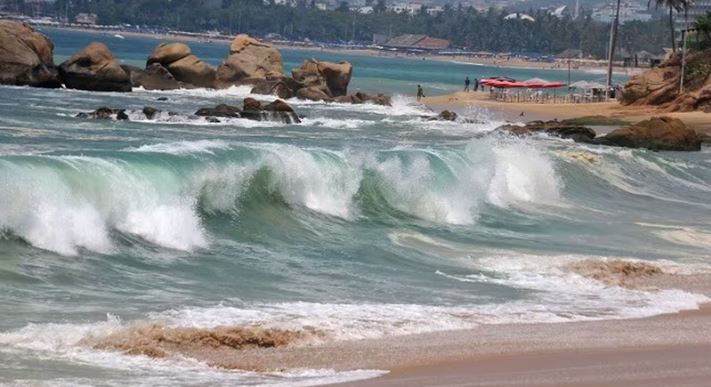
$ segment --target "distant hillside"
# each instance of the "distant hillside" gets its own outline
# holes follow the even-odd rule
[[[583,18],[574,21],[569,14],[560,18],[540,9],[527,11],[535,20],[505,19],[509,12],[504,10],[479,11],[471,7],[445,5],[439,12],[428,12],[426,6],[414,14],[386,11],[384,0],[373,0],[373,13],[365,14],[350,9],[345,3],[336,10],[321,10],[318,6],[321,0],[295,0],[294,6],[280,5],[281,0],[231,0],[173,0],[169,3],[163,0],[57,0],[52,4],[45,3],[45,12],[72,20],[80,13],[92,13],[97,15],[99,24],[129,24],[155,29],[175,29],[189,31],[220,31],[227,34],[242,32],[263,36],[272,33],[294,40],[307,39],[324,42],[353,42],[371,43],[374,34],[396,35],[407,34],[422,34],[450,40],[454,46],[475,50],[502,52],[531,52],[543,54],[557,54],[569,48],[580,49],[586,56],[605,57],[610,25]],[[661,42],[668,41],[665,20],[657,20],[649,22],[629,22],[620,28],[619,47],[629,52],[646,51],[655,53],[661,51]],[[38,5],[17,0],[12,2],[18,8],[28,12]],[[548,0],[533,0],[532,4]]]

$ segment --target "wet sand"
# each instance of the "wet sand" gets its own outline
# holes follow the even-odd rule
[[[310,344],[269,348],[229,344],[222,340],[214,345],[214,332],[174,332],[159,331],[161,340],[156,341],[154,334],[140,336],[139,345],[160,343],[162,350],[168,349],[218,368],[263,371],[274,371],[298,368],[347,370],[366,369],[389,370],[388,374],[379,378],[346,384],[356,386],[519,386],[524,385],[547,386],[707,386],[711,376],[711,305],[705,304],[700,309],[646,318],[555,323],[483,324],[473,329],[348,341],[333,341],[326,337],[319,337]],[[668,271],[661,272],[646,264],[631,264],[612,260],[606,264],[594,263],[571,266],[570,270],[592,277],[606,273],[604,280],[615,282],[625,278],[625,287],[643,289],[675,288],[711,296],[711,274],[679,274]],[[195,345],[195,333],[199,333],[201,345]],[[167,332],[172,337],[166,342],[163,338]],[[122,334],[120,344],[129,343]],[[187,344],[176,341],[186,337]],[[150,350],[138,353],[150,356]],[[234,340],[230,331],[229,342]]]
[[[583,104],[544,104],[501,102],[490,100],[488,92],[458,92],[452,94],[425,98],[424,103],[435,110],[450,108],[455,110],[470,107],[482,107],[487,109],[497,116],[505,120],[515,122],[539,120],[568,119],[589,116],[604,116],[634,122],[642,121],[653,116],[668,116],[681,119],[690,127],[700,133],[711,134],[711,114],[702,112],[674,113],[665,112],[653,107],[624,106],[616,102],[593,103]]]

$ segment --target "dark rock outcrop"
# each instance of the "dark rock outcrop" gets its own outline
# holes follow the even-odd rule
[[[281,122],[289,124],[302,122],[299,117],[290,105],[281,100],[277,100],[267,105],[263,105],[257,101],[250,98],[246,98],[243,105],[242,117],[258,121],[272,121]]]
[[[177,81],[187,85],[192,85],[196,87],[211,88],[215,86],[216,73],[215,69],[192,54],[190,47],[182,43],[165,43],[158,46],[149,57],[147,61],[147,71],[154,64],[158,64],[165,68],[173,77]],[[159,71],[157,68],[154,73]]]
[[[604,136],[597,138],[594,142],[598,144],[634,148],[644,148],[657,151],[699,151],[701,148],[701,137],[697,135],[695,131],[686,127],[686,126],[681,120],[667,117],[656,117],[638,123],[625,128],[618,129]]]
[[[437,115],[438,116],[428,118],[429,121],[455,121],[458,119],[458,115],[454,112],[448,111],[449,110],[445,110],[441,112]]]
[[[237,85],[253,84],[257,81],[262,80],[278,80],[284,78],[282,56],[278,50],[270,45],[262,42],[245,34],[241,34],[236,37],[231,44],[229,54],[225,61],[217,68],[216,80],[215,84],[217,88],[225,88]]]
[[[307,88],[318,88],[325,94],[332,98],[347,95],[347,89],[351,79],[353,68],[351,64],[347,62],[334,63],[309,59],[304,62],[300,67],[292,71],[292,76],[295,81]]]
[[[28,25],[6,20],[0,20],[0,84],[52,88],[62,87],[58,72],[53,61],[53,43],[45,36],[35,31]]]
[[[214,117],[237,118],[241,118],[241,109],[236,106],[224,104],[220,104],[213,108],[202,108],[197,111],[194,115],[205,117]]]
[[[85,47],[59,66],[59,72],[62,79],[67,88],[94,91],[106,91],[129,92],[132,90],[132,84],[129,76],[116,60],[109,49],[104,44],[94,42]]]
[[[125,109],[113,109],[106,107],[101,107],[91,112],[83,112],[76,115],[77,118],[102,119],[106,120],[110,119],[121,120],[128,120],[129,117],[126,113]]]
[[[203,108],[198,110],[195,115],[205,117],[209,120],[219,117],[234,118],[241,118],[259,121],[271,121],[287,123],[300,123],[301,121],[299,117],[290,105],[280,99],[266,105],[252,98],[245,98],[242,109],[236,106],[223,104],[212,108]]]
[[[496,129],[499,131],[505,131],[511,134],[520,136],[529,135],[537,133],[544,133],[550,135],[573,140],[577,142],[591,142],[596,136],[595,131],[587,127],[574,125],[568,125],[559,121],[555,120],[553,121],[532,121],[523,126],[513,125],[505,125]]]

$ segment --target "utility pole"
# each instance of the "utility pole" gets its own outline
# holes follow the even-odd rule
[[[609,90],[612,86],[613,62],[616,42],[617,36],[617,30],[619,22],[620,8],[621,4],[621,0],[617,0],[616,4],[616,8],[615,17],[612,23],[611,30],[609,47],[608,58],[608,72],[607,77],[608,95],[609,97]]]

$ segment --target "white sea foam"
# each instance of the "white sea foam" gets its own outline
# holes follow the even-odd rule
[[[178,155],[196,153],[205,153],[214,154],[214,150],[225,150],[230,148],[230,146],[227,142],[220,140],[198,140],[196,141],[182,141],[167,143],[162,143],[143,145],[137,148],[129,148],[125,151],[138,152],[148,152],[165,153]]]

